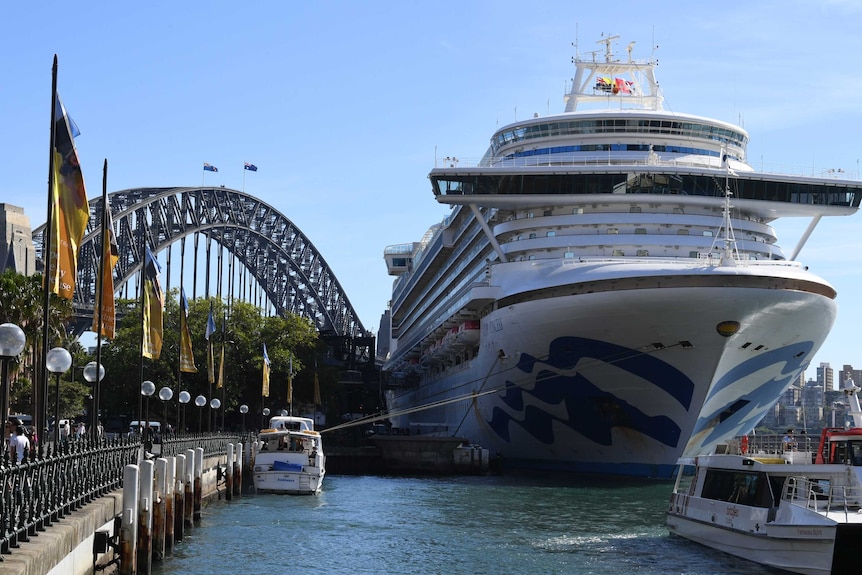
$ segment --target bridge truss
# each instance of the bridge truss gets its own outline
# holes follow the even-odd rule
[[[144,257],[144,239],[155,255],[192,234],[201,234],[225,248],[245,267],[264,292],[279,316],[289,312],[311,319],[321,334],[350,338],[362,338],[368,335],[335,275],[309,239],[286,217],[270,205],[243,192],[221,187],[185,187],[181,188],[138,188],[115,192],[108,195],[120,257],[114,271],[114,285],[117,293],[140,272]],[[74,297],[79,334],[89,328],[93,315],[101,238],[100,227],[103,212],[102,197],[90,200],[90,221],[79,253],[77,282]],[[32,232],[38,259],[44,262],[44,242],[45,224]]]

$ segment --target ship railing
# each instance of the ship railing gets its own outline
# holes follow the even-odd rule
[[[774,456],[779,457],[788,453],[797,454],[807,453],[815,454],[819,446],[819,434],[799,434],[795,436],[795,445],[788,448],[783,439],[784,435],[772,434],[756,434],[758,435],[739,436],[725,442],[724,453],[737,455],[766,456]]]
[[[718,168],[717,159],[700,161],[689,157],[685,160],[665,159],[656,160],[643,157],[634,158],[627,156],[608,157],[607,153],[586,157],[582,154],[576,155],[556,154],[552,155],[515,158],[503,156],[486,158],[440,158],[435,161],[434,168],[497,167],[526,167],[557,166],[584,167],[602,165],[656,166]],[[787,164],[758,162],[753,168],[760,173],[854,181],[862,178],[862,173],[859,169],[851,170],[840,168],[828,168]]]
[[[827,513],[835,512],[844,514],[846,522],[852,512],[854,516],[859,513],[862,496],[862,489],[858,486],[850,486],[842,484],[836,484],[829,478],[810,478],[802,476],[792,476],[785,481],[782,498],[791,504],[821,513]]]

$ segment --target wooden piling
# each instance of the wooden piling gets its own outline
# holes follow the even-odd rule
[[[193,516],[194,522],[199,522],[201,519],[202,497],[202,491],[203,487],[202,483],[203,461],[203,448],[197,448],[194,450],[190,450],[194,455],[194,493]]]
[[[185,526],[189,527],[193,526],[194,512],[194,478],[196,471],[195,451],[191,448],[186,451],[185,462],[184,485],[185,489],[184,500],[185,505],[184,512],[184,516]]]
[[[182,541],[184,535],[185,517],[185,477],[186,457],[183,453],[175,456],[176,460],[176,475],[174,505],[174,537],[175,541]]]
[[[175,500],[174,502],[175,485],[176,459],[172,456],[167,459],[165,479],[166,486],[164,495],[165,505],[165,553],[167,554],[172,552],[174,540],[174,529],[175,521],[174,517],[175,511]]]
[[[232,500],[233,490],[234,448],[234,444],[228,444],[227,449],[227,456],[225,470],[225,494],[228,501]]]
[[[242,480],[243,447],[243,443],[237,443],[233,465],[234,467],[234,471],[233,494],[239,497],[241,496]]]

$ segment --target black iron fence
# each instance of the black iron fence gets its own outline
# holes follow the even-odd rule
[[[22,542],[44,530],[58,520],[88,503],[122,486],[125,465],[136,464],[155,453],[167,456],[182,454],[188,449],[203,448],[206,457],[227,453],[227,445],[247,439],[237,434],[186,434],[167,439],[146,449],[139,439],[123,438],[96,440],[89,438],[38,447],[21,462],[12,461],[7,448],[0,457],[0,483],[3,487],[0,503],[0,553],[8,554]]]

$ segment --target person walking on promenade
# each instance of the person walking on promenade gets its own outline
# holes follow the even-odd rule
[[[23,462],[24,458],[29,454],[30,448],[30,443],[28,438],[22,425],[18,425],[15,430],[15,434],[10,441],[9,449],[10,457],[14,462],[19,463]]]

